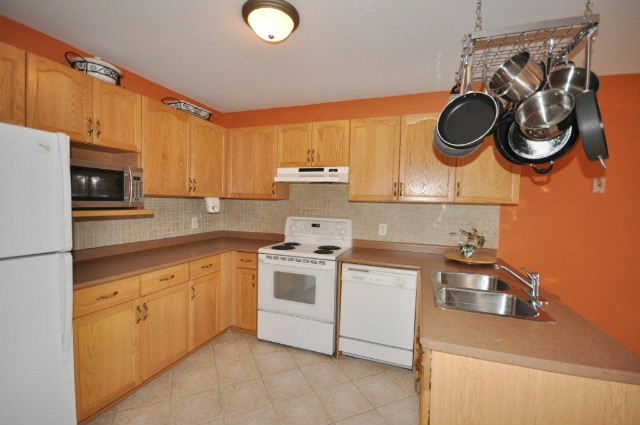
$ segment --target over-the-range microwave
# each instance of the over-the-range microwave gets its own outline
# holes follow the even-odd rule
[[[143,183],[143,169],[124,165],[111,164],[82,160],[71,159],[71,180],[72,208],[127,208],[144,206]]]

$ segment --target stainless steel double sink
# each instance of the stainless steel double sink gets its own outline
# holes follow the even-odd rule
[[[495,275],[448,271],[438,271],[432,274],[433,293],[437,306],[442,308],[489,314],[505,317],[547,322],[555,322],[546,312],[536,308],[526,299],[527,295],[522,289],[522,285],[514,281],[507,282]]]

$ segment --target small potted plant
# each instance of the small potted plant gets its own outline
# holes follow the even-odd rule
[[[469,231],[462,229],[459,230],[460,235],[466,238],[466,241],[458,242],[458,247],[459,245],[461,255],[467,258],[471,257],[474,255],[477,248],[481,248],[485,245],[486,240],[485,236],[479,234],[477,228],[472,228],[472,231]],[[457,233],[453,232],[452,235],[454,235]]]

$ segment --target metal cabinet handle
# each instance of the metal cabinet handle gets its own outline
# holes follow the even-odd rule
[[[115,296],[119,294],[119,291],[116,291],[111,294],[104,295],[100,295],[96,297],[96,300],[102,300],[110,298]]]
[[[312,149],[311,152],[311,162],[313,163],[315,159],[315,149]]]
[[[397,188],[398,184],[399,183],[395,182],[393,184],[393,191],[392,193],[395,198],[397,195]]]
[[[402,197],[403,195],[403,184],[401,181],[399,184],[399,196]]]
[[[142,320],[145,321],[146,321],[149,315],[148,310],[149,310],[147,304],[148,303],[143,303],[143,306],[145,310],[145,314]]]
[[[248,263],[252,262],[252,260],[244,259],[240,259],[240,262],[244,262]]]
[[[101,134],[101,124],[99,120],[100,119],[96,119],[96,127],[97,125],[96,132],[96,137],[99,138]]]
[[[196,290],[194,286],[191,286],[192,293],[191,300],[194,300],[195,298],[195,292]]]
[[[202,267],[200,268],[202,269],[207,269],[211,267],[212,267],[212,263],[209,264],[200,266]]]
[[[93,122],[91,117],[89,117],[88,120],[89,128],[87,132],[87,135],[90,136],[93,134]]]
[[[307,151],[307,155],[306,157],[307,163],[311,163],[311,156],[310,158],[311,151],[309,148]]]
[[[142,310],[139,304],[137,307],[136,305],[136,310],[138,314],[136,315],[138,316],[136,320],[136,324],[137,324],[143,319],[140,316],[141,312],[142,314]]]
[[[274,183],[276,182],[272,183],[272,195],[274,195],[275,197],[276,191],[276,183]]]
[[[174,274],[173,274],[168,277],[162,278],[158,280],[162,281],[166,281],[171,280],[176,277],[175,276]]]
[[[457,182],[456,185],[456,196],[460,196],[461,186],[460,182]]]

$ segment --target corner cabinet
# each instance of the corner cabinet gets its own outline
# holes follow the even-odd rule
[[[25,125],[25,103],[26,51],[4,43],[0,43],[0,122],[3,122],[18,125]]]
[[[144,97],[142,101],[142,161],[145,174],[145,195],[189,197],[191,193],[189,183],[189,146],[188,142],[189,130],[189,115],[158,102]]]
[[[286,199],[289,195],[288,185],[274,183],[277,161],[277,131],[275,126],[267,126],[265,127],[258,127],[235,129],[229,130],[228,154],[227,158],[228,170],[228,188],[227,195],[231,198],[256,199]]]
[[[323,166],[349,166],[349,132],[350,124],[348,120],[332,121],[285,125],[278,126],[278,167]]]
[[[351,121],[350,200],[376,202],[414,202],[507,204],[518,203],[520,167],[510,163],[500,156],[489,139],[475,154],[462,158],[453,158],[443,155],[434,147],[433,138],[439,114],[416,114],[407,116],[356,120]]]

